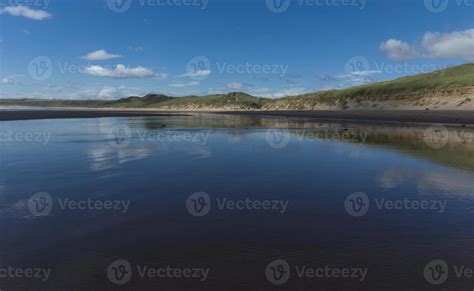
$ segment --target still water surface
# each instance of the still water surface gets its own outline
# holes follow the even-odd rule
[[[320,123],[302,120],[218,115],[194,115],[190,116],[17,121],[1,122],[0,163],[0,268],[51,268],[48,279],[7,277],[0,280],[0,288],[7,290],[28,289],[135,289],[146,288],[176,290],[250,289],[257,290],[278,288],[292,290],[339,289],[450,290],[472,290],[474,279],[456,274],[460,267],[474,268],[474,143],[469,137],[473,129],[449,128],[449,138],[440,149],[424,137],[426,126],[413,127]],[[207,276],[186,278],[178,271],[163,277],[140,276],[139,267],[208,270]],[[121,277],[126,281],[113,281],[112,272],[123,270],[112,264],[120,258],[130,263],[131,277]],[[437,265],[426,265],[437,258],[447,263],[449,275],[438,274],[440,285],[430,284],[428,274],[436,275]],[[340,273],[347,269],[350,274],[346,279]]]

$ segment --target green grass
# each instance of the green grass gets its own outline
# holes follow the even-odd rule
[[[280,101],[290,101],[296,99],[308,100],[309,99],[327,102],[350,98],[361,97],[393,96],[401,94],[407,94],[429,90],[436,90],[456,88],[469,87],[474,86],[474,64],[466,64],[437,71],[432,73],[422,74],[401,78],[394,80],[372,83],[360,86],[339,90],[332,90],[295,96],[281,98]]]
[[[168,107],[182,107],[205,108],[212,107],[219,108],[223,108],[230,107],[244,109],[256,109],[260,108],[265,104],[271,101],[270,99],[260,98],[256,97],[240,92],[225,94],[210,95],[201,97],[197,96],[190,96],[178,98],[158,104],[156,105],[161,108]]]
[[[347,101],[365,99],[396,100],[402,96],[407,99],[410,94],[415,93],[432,92],[438,90],[446,90],[469,87],[474,87],[474,64],[465,64],[430,73],[400,78],[399,79],[374,83],[338,90],[331,90],[295,96],[284,97],[276,100],[255,97],[241,92],[203,96],[172,97],[164,95],[149,94],[143,97],[130,97],[114,101],[96,100],[74,100],[4,99],[0,99],[0,105],[42,106],[102,108],[106,107],[121,108],[151,108],[174,109],[232,109],[236,110],[263,109],[273,109],[281,106],[293,109],[302,109],[323,103],[331,105],[340,104],[344,105]]]

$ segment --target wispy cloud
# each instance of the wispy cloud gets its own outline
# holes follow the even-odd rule
[[[195,71],[191,71],[187,72],[184,74],[177,76],[180,77],[187,77],[194,78],[205,77],[211,74],[211,70],[197,70]]]
[[[467,61],[474,61],[474,28],[462,31],[456,31],[447,33],[431,32],[426,32],[420,41],[412,44],[398,39],[390,39],[381,43],[378,50],[382,51],[388,58],[397,61],[418,58],[441,59],[461,59]]]
[[[128,50],[130,51],[137,52],[143,52],[144,50],[145,49],[141,46],[128,46]]]
[[[230,89],[237,90],[241,90],[250,88],[254,86],[254,85],[246,83],[234,82],[230,82],[226,84],[226,87]]]
[[[122,56],[117,54],[112,54],[108,53],[105,49],[101,49],[93,52],[91,52],[81,58],[88,60],[89,61],[109,60],[110,59],[119,58]]]
[[[167,76],[167,74],[161,73],[156,73],[149,69],[144,67],[139,66],[134,68],[128,68],[122,64],[118,64],[115,68],[112,69],[100,66],[94,65],[96,66],[90,66],[85,68],[85,73],[96,76],[108,78],[119,79],[138,78],[142,78],[165,79]]]
[[[11,77],[6,76],[6,78],[5,76],[2,80],[2,84],[15,84],[15,79],[14,79]]]
[[[342,73],[338,74],[334,76],[328,75],[318,75],[317,78],[319,80],[326,83],[337,83],[337,86],[325,86],[325,88],[342,88],[352,86],[356,86],[365,84],[377,81],[375,76],[382,73],[382,71],[372,70],[367,70],[365,71],[358,71]]]
[[[28,18],[34,20],[42,20],[47,19],[52,17],[53,16],[49,13],[43,10],[35,10],[23,5],[20,5],[16,6],[8,6],[2,9],[0,9],[0,14],[5,14],[5,13],[9,14],[13,16],[20,16]]]
[[[200,82],[196,81],[192,81],[194,82],[182,83],[174,83],[168,84],[168,86],[176,88],[179,88],[186,87],[199,85]]]

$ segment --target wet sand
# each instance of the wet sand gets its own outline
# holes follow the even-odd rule
[[[237,115],[269,116],[278,117],[291,117],[306,118],[321,121],[339,121],[343,120],[366,123],[383,122],[408,123],[438,123],[464,125],[474,125],[474,111],[444,111],[440,110],[434,111],[405,110],[401,111],[363,111],[359,110],[355,111],[285,111],[234,111],[212,112],[180,112],[144,110],[110,110],[106,109],[96,110],[79,110],[75,109],[61,110],[30,110],[0,111],[0,121],[17,120],[48,119],[81,118],[116,117],[166,116],[170,116],[185,115],[195,113],[228,114]]]
[[[185,115],[187,114],[169,113],[150,111],[126,110],[16,110],[14,111],[0,111],[0,121],[26,120],[47,119],[56,119],[79,118],[89,118],[112,117],[131,117],[154,116],[174,116]]]
[[[373,111],[350,110],[344,111],[333,111],[323,110],[321,111],[263,111],[231,112],[221,112],[225,114],[252,115],[282,117],[296,117],[313,119],[321,121],[351,121],[367,123],[382,122],[409,123],[438,123],[464,125],[470,124],[474,124],[474,111],[469,111],[439,110],[433,111],[409,110]]]

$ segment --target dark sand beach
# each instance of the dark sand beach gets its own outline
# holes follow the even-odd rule
[[[153,116],[175,116],[184,115],[186,114],[169,113],[140,110],[91,110],[49,110],[26,110],[4,111],[0,111],[0,121],[25,120],[50,119],[86,118],[115,117],[130,117]]]
[[[381,122],[420,123],[439,123],[463,125],[474,124],[474,112],[470,111],[438,110],[434,111],[414,110],[401,110],[379,111],[364,111],[360,110],[336,111],[320,110],[322,111],[266,111],[224,112],[226,114],[250,115],[284,117],[292,117],[307,118],[322,121],[342,121],[346,120],[365,123]]]
[[[103,109],[100,110],[90,109],[79,110],[75,109],[53,110],[46,109],[44,110],[30,110],[0,111],[0,121],[17,120],[50,119],[79,118],[122,117],[157,116],[172,116],[183,115],[193,113],[203,113],[226,114],[256,116],[262,116],[306,118],[322,121],[337,121],[346,120],[365,123],[384,122],[409,123],[438,123],[464,125],[474,124],[474,111],[444,111],[440,110],[434,111],[407,110],[399,111],[363,111],[359,110],[341,111],[328,111],[324,110],[318,111],[236,111],[214,112],[201,112],[197,111],[189,112],[171,112],[144,110],[119,110],[115,109],[111,110]]]

